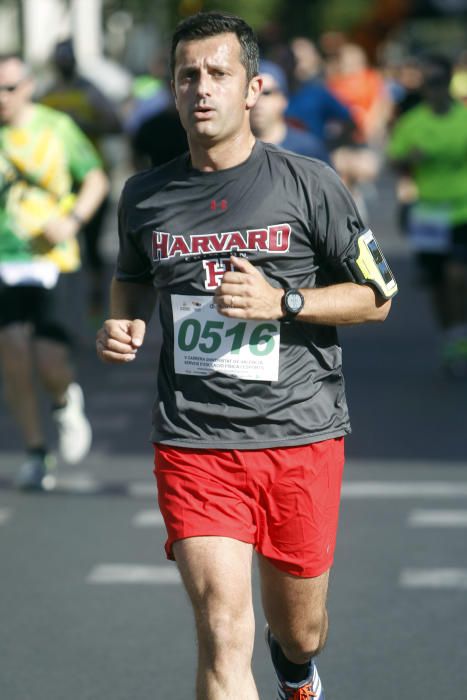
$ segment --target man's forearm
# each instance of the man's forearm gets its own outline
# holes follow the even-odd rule
[[[156,303],[156,293],[154,289],[150,284],[130,283],[120,281],[114,278],[111,283],[110,298],[110,317],[116,319],[129,319],[127,320],[141,319],[147,322],[150,320]]]
[[[301,321],[325,325],[349,325],[368,322],[384,321],[390,309],[391,301],[384,300],[370,285],[360,285],[352,283],[344,283],[322,288],[301,290],[305,300],[304,307],[296,319]]]
[[[346,325],[385,320],[391,305],[390,301],[386,301],[371,285],[349,283],[335,284],[322,288],[299,288],[304,298],[304,306],[294,318],[303,322],[325,325]],[[214,300],[219,312],[228,317],[262,320],[267,319],[280,319],[285,317],[284,300],[284,289],[271,286],[259,269],[255,267],[247,259],[232,256],[233,270],[227,271],[214,295]]]

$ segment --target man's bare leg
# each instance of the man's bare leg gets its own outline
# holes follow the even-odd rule
[[[31,449],[44,446],[44,437],[41,426],[34,377],[34,359],[31,332],[30,327],[26,324],[13,324],[0,331],[0,358],[4,388],[5,401],[13,417],[19,426],[26,448]]]
[[[328,621],[326,605],[329,571],[313,578],[305,578],[293,576],[279,570],[263,556],[259,560],[263,605],[269,628],[267,639],[270,648],[272,661],[278,677],[279,687],[278,698],[300,686],[310,692],[312,697],[324,698],[324,694],[316,667],[311,661],[323,648],[327,639]]]
[[[252,546],[234,539],[219,537],[193,537],[177,541],[174,545],[173,551],[194,611],[198,641],[198,666],[196,696],[197,700],[259,700],[252,674],[251,667],[254,639],[254,619],[251,584]]]
[[[329,572],[313,578],[296,577],[279,570],[263,557],[259,557],[262,598],[265,615],[272,633],[280,645],[287,658],[295,664],[303,664],[322,650],[326,641],[328,626],[328,620],[326,606]]]
[[[67,389],[74,379],[74,373],[70,358],[68,346],[64,343],[42,338],[37,338],[34,344],[38,374],[45,389],[55,404],[59,405],[64,403]]]

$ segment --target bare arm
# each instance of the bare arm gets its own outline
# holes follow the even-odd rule
[[[382,299],[371,286],[355,284],[349,282],[316,289],[300,289],[305,299],[304,307],[297,317],[299,321],[325,325],[349,325],[367,322],[383,321],[389,313],[391,302]],[[261,319],[267,320],[279,319],[284,316],[281,303],[283,295],[283,291],[270,285],[258,269],[242,258],[232,258],[236,271],[226,273],[221,284],[216,291],[215,298],[219,313],[232,318]]]
[[[77,194],[73,210],[73,214],[66,215],[49,220],[44,228],[44,235],[50,243],[57,244],[74,237],[78,234],[80,227],[89,221],[104,199],[108,192],[109,188],[109,184],[108,179],[103,170],[97,168],[90,171],[85,177]]]
[[[73,211],[86,223],[90,220],[101,204],[108,193],[109,189],[109,182],[107,177],[102,169],[93,169],[87,174],[82,182],[77,195]]]
[[[305,300],[304,308],[298,315],[299,321],[328,325],[350,325],[368,322],[384,321],[390,311],[391,301],[384,300],[370,285],[361,285],[353,283],[344,283],[329,286],[324,288],[301,290]]]
[[[104,361],[112,363],[125,363],[134,360],[138,349],[143,344],[147,324],[151,317],[156,303],[156,293],[152,286],[148,284],[122,282],[114,278],[111,285],[110,314],[111,318],[105,322],[102,328],[98,331],[96,344],[97,354]]]

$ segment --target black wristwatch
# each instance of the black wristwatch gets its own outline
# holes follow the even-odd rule
[[[293,288],[284,289],[284,294],[282,298],[282,308],[285,314],[284,320],[287,321],[293,320],[304,307],[304,297],[298,289]]]

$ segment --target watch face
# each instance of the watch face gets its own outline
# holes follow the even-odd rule
[[[290,291],[286,293],[284,301],[285,301],[285,305],[288,311],[292,313],[298,313],[302,309],[304,301],[302,296],[300,292],[296,291]]]

